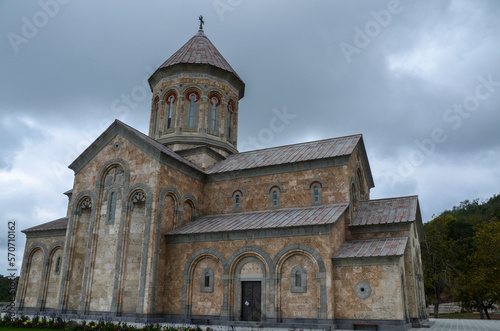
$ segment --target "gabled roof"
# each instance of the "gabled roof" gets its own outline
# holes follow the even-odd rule
[[[419,214],[418,209],[418,196],[409,196],[405,197],[362,201],[358,202],[358,207],[357,212],[354,213],[350,226],[357,226],[400,223],[411,222],[415,222]]]
[[[335,223],[343,214],[348,206],[347,202],[339,204],[325,205],[319,206],[258,211],[216,215],[209,215],[200,217],[195,220],[184,225],[177,229],[167,233],[168,236],[194,234],[238,231],[243,230],[253,230],[298,227],[331,224]]]
[[[203,170],[162,144],[119,120],[115,120],[87,149],[70,164],[69,168],[77,172],[82,168],[105,146],[119,133],[133,142],[154,158],[174,160],[174,163],[169,165],[182,172],[192,175],[201,180],[205,179],[207,175],[215,175],[229,172],[253,169],[288,164],[294,168],[289,171],[297,171],[295,163],[330,159],[340,157],[349,157],[359,143],[362,147],[362,152],[365,153],[362,139],[362,135],[356,135],[290,145],[276,147],[234,154],[219,162],[209,169]],[[373,181],[367,160],[365,168],[368,183],[373,188]]]
[[[349,136],[296,144],[276,147],[234,154],[205,171],[209,174],[249,169],[305,161],[309,161],[350,155],[360,140],[362,140],[362,135],[357,135]]]
[[[134,141],[138,145],[144,150],[153,156],[158,158],[162,155],[167,157],[199,173],[204,174],[203,170],[180,156],[167,147],[139,131],[116,119],[84,152],[68,166],[69,168],[77,172],[88,162],[112,139],[119,133],[130,140]]]
[[[158,69],[164,68],[178,64],[208,64],[229,72],[235,75],[238,79],[242,81],[241,79],[204,33],[203,30],[199,30],[197,34],[195,35],[176,52],[161,65]]]
[[[21,231],[21,232],[25,233],[30,232],[47,231],[52,230],[60,230],[65,229],[67,228],[68,218],[64,217],[59,219],[45,223],[41,224],[37,226],[26,229]]]
[[[409,237],[398,237],[396,238],[370,239],[368,240],[357,240],[344,242],[340,248],[333,254],[332,258],[335,259],[358,258],[373,257],[399,256],[403,255]]]

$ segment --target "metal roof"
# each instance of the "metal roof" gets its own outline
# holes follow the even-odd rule
[[[229,156],[224,160],[216,164],[205,172],[210,174],[269,166],[306,161],[350,155],[362,137],[359,133],[358,135],[349,136],[316,141],[252,151],[234,154]]]
[[[65,229],[67,228],[68,218],[64,217],[59,219],[52,221],[33,227],[20,231],[24,233],[29,232],[43,231],[56,230]]]
[[[362,201],[358,202],[358,208],[353,217],[350,226],[356,226],[382,224],[387,224],[409,222],[413,222],[416,220],[418,207],[418,196],[405,197]]]
[[[178,64],[208,64],[227,71],[234,74],[238,79],[242,80],[221,54],[215,47],[204,33],[203,30],[199,30],[197,34],[195,35],[176,52],[161,65],[158,69],[164,68]]]
[[[403,255],[409,237],[398,237],[396,238],[370,239],[371,240],[357,240],[344,242],[340,248],[333,254],[332,258],[335,259],[354,258],[373,257],[395,256],[399,256]]]
[[[296,227],[328,224],[335,223],[342,215],[348,207],[347,203],[327,205],[309,207],[293,208],[236,213],[216,215],[209,215],[200,217],[195,220],[184,225],[177,229],[167,233],[167,235],[178,235],[204,233],[229,232],[229,231],[250,230]]]

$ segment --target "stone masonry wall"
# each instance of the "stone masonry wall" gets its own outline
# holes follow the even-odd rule
[[[27,238],[21,273],[21,283],[18,285],[17,302],[23,299],[24,307],[39,307],[43,304],[45,308],[56,308],[59,291],[61,270],[62,270],[62,262],[60,264],[58,273],[56,269],[57,260],[60,256],[62,261],[63,257],[63,252],[62,248],[64,240],[64,236],[57,235],[53,236],[45,234],[39,234],[37,235],[31,235]]]
[[[395,264],[364,266],[336,266],[333,270],[334,285],[332,289],[335,303],[335,318],[342,319],[392,319],[401,320],[406,318],[402,290],[401,270],[403,266],[403,262]],[[364,299],[357,297],[354,290],[355,285],[362,281],[368,282],[372,290],[370,297]]]
[[[274,309],[281,309],[281,318],[305,317],[316,318],[320,300],[320,293],[319,289],[322,283],[328,290],[332,285],[331,273],[327,272],[322,275],[321,284],[317,281],[316,277],[319,271],[316,259],[311,257],[311,254],[300,249],[290,249],[279,261],[275,261],[277,265],[268,265],[266,257],[272,261],[282,249],[290,245],[306,245],[318,253],[326,270],[331,270],[331,255],[344,241],[344,223],[342,219],[330,234],[311,236],[237,240],[228,241],[170,244],[166,246],[167,258],[165,262],[160,264],[167,266],[164,279],[159,280],[158,286],[165,286],[169,295],[160,304],[161,298],[157,298],[158,307],[164,307],[167,314],[184,314],[183,299],[183,285],[189,286],[189,275],[183,274],[189,259],[197,252],[217,252],[221,254],[225,261],[229,261],[233,255],[230,276],[234,280],[239,276],[234,274],[236,266],[244,257],[261,259],[264,266],[266,275],[278,272],[280,276],[280,283],[275,285],[275,295],[272,300],[268,280],[264,289],[266,306],[270,314],[274,314]],[[290,293],[290,269],[299,264],[307,270],[307,293]],[[192,294],[188,290],[186,302],[194,304],[192,313],[199,312],[213,312],[218,315],[217,310],[202,309],[194,302],[201,299],[205,295],[198,292],[199,276],[194,273]],[[211,295],[211,300],[218,303],[222,300],[224,289],[219,279],[222,275],[216,273],[221,272],[220,267],[214,268],[215,277],[214,291]],[[334,318],[332,309],[333,301],[331,297],[326,296],[325,318]],[[240,302],[235,302],[234,283],[230,287],[228,296],[229,306],[234,308],[238,306]],[[313,308],[306,311],[295,311],[300,307],[313,304]],[[196,267],[193,272],[199,272],[201,268]],[[213,253],[206,254],[215,259]],[[273,300],[275,306],[269,306]],[[234,256],[238,250],[241,254]],[[280,268],[272,270],[268,268]]]
[[[233,212],[233,198],[231,195],[234,189],[242,188],[244,192],[241,203],[242,205],[241,212],[271,209],[271,204],[269,190],[275,183],[279,184],[283,189],[280,195],[280,203],[279,208],[302,207],[311,206],[311,197],[310,182],[314,179],[319,179],[323,184],[327,186],[322,188],[322,204],[327,204],[340,203],[349,201],[349,195],[346,170],[345,165],[336,167],[276,174],[255,177],[237,178],[230,180],[207,183],[204,190],[204,195],[205,199],[201,202],[200,210],[203,215],[212,214],[221,214]]]

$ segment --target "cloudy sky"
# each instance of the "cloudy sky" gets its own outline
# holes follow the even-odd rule
[[[62,193],[72,188],[73,174],[67,166],[116,118],[146,133],[152,95],[146,83],[151,73],[198,31],[198,15],[204,15],[206,34],[246,83],[246,93],[240,104],[239,129],[239,147],[241,151],[361,133],[364,139],[375,183],[372,199],[419,194],[424,222],[467,199],[485,199],[500,192],[500,1],[383,0],[379,1],[282,1],[230,0],[176,1],[0,0],[0,209],[2,213],[0,252],[7,250],[7,220],[16,220],[18,261],[24,250],[24,235],[18,231],[66,215],[67,197]],[[281,130],[271,130],[271,119],[287,114]],[[6,254],[2,253],[0,274],[6,274]]]

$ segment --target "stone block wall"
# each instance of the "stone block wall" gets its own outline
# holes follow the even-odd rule
[[[27,234],[27,237],[20,278],[16,300],[16,306],[22,309],[27,308],[52,309],[57,307],[60,280],[62,267],[64,240],[64,231],[42,231],[40,232]]]
[[[239,320],[241,309],[241,281],[262,281],[263,317],[270,319],[303,318],[333,318],[332,298],[327,295],[327,289],[332,283],[331,274],[325,271],[331,268],[331,255],[343,242],[344,222],[340,221],[331,233],[314,236],[270,238],[239,240],[206,242],[191,242],[171,244],[166,245],[167,259],[162,265],[168,266],[165,271],[165,279],[159,279],[158,286],[164,286],[169,296],[156,299],[158,309],[162,306],[164,313],[178,315],[200,315],[225,316],[233,320]],[[207,295],[200,290],[202,272],[210,265],[214,273],[213,291],[210,305],[206,299]],[[293,281],[292,270],[299,265],[304,272],[304,289],[292,292]],[[227,307],[219,305],[227,300]]]
[[[333,280],[332,294],[334,298],[335,316],[336,319],[382,319],[403,320],[407,318],[403,292],[402,291],[403,286],[401,270],[404,267],[402,259],[394,264],[371,265],[335,266],[333,269]],[[366,293],[371,289],[371,294],[365,298],[362,292]],[[366,282],[358,285],[359,289],[356,289],[356,285],[361,282]],[[367,288],[366,283],[371,288]]]

